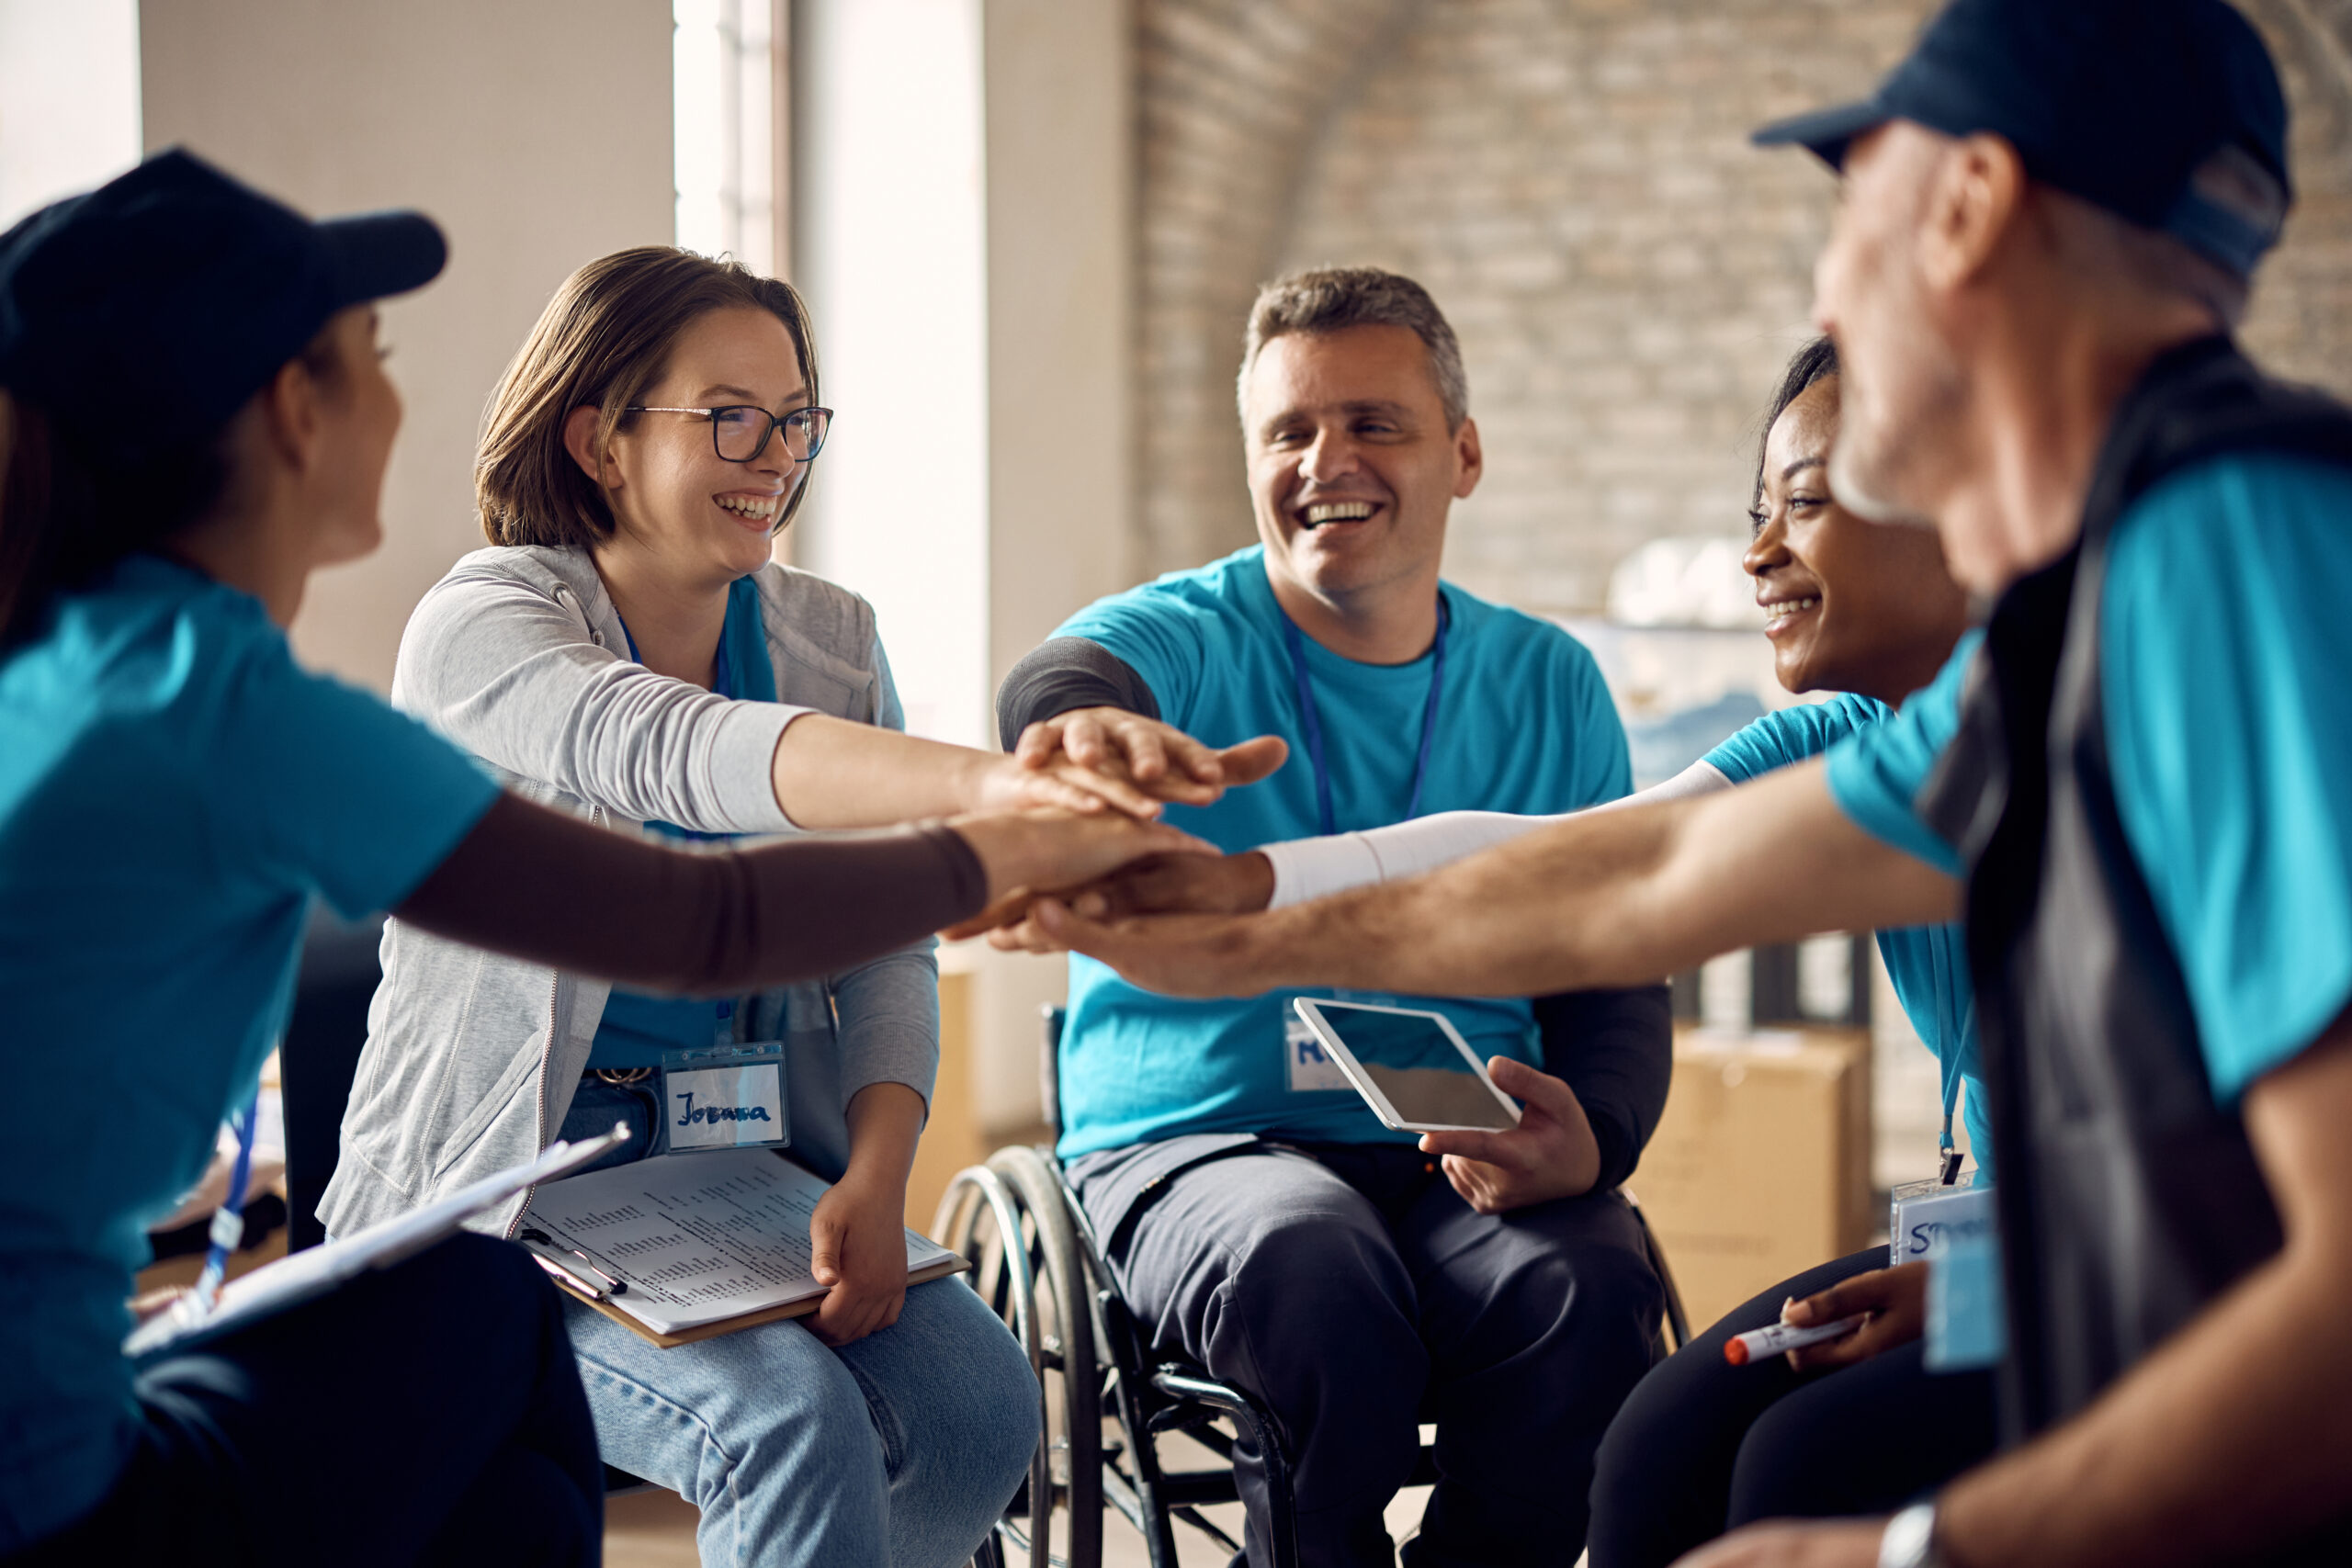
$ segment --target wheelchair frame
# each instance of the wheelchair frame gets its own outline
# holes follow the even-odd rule
[[[1151,1568],[1179,1568],[1173,1525],[1181,1521],[1233,1554],[1243,1547],[1201,1511],[1202,1506],[1239,1501],[1232,1463],[1242,1442],[1255,1448],[1266,1472],[1272,1568],[1296,1568],[1295,1512],[1289,1461],[1272,1415],[1253,1396],[1180,1357],[1158,1356],[1118,1291],[1091,1223],[1049,1146],[1010,1145],[958,1173],[943,1197],[930,1234],[973,1265],[969,1281],[1018,1337],[1038,1379],[1042,1437],[1028,1480],[974,1562],[984,1568],[1026,1561],[1031,1568],[1100,1568],[1105,1506],[1114,1508],[1144,1539]],[[1690,1340],[1688,1321],[1668,1262],[1636,1201],[1627,1198],[1666,1297],[1660,1338],[1677,1348]],[[1057,1060],[1063,1009],[1045,1009],[1043,1100],[1058,1126]],[[1217,1466],[1171,1470],[1159,1454],[1159,1438],[1180,1431],[1211,1450]],[[1406,1485],[1429,1485],[1437,1478],[1431,1455],[1424,1447]],[[1067,1513],[1065,1551],[1053,1551],[1053,1511]],[[1104,1416],[1116,1422],[1117,1436],[1105,1437]]]

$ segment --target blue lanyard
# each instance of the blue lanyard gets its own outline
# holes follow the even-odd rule
[[[242,1112],[232,1114],[230,1123],[239,1142],[224,1199],[210,1221],[207,1256],[192,1292],[200,1313],[209,1313],[216,1300],[228,1261],[243,1240],[244,1197],[249,1181],[258,1106],[258,1085]]]
[[[1327,837],[1338,832],[1333,794],[1318,707],[1313,694],[1303,635],[1294,621],[1283,615],[1283,626],[1295,679],[1305,743],[1314,773],[1321,832]],[[1431,652],[1432,669],[1409,794],[1402,820],[1419,816],[1431,751],[1443,682],[1450,612],[1441,591],[1438,606],[1438,624]]]
[[[1958,1031],[1951,1028],[1951,1021],[1943,1008],[1939,1008],[1939,1022],[1951,1038],[1939,1043],[1939,1065],[1941,1079],[1941,1121],[1939,1147],[1939,1179],[1943,1186],[1951,1186],[1957,1179],[1962,1162],[1953,1136],[1954,1116],[1962,1078],[1962,1049]],[[1931,946],[1939,998],[1948,998],[1954,994],[1951,987],[1957,983],[1951,975],[1945,947],[1939,942]]]

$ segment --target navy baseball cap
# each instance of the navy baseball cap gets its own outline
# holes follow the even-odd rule
[[[1892,119],[1905,119],[1954,137],[1988,131],[2010,141],[2032,177],[2149,229],[2169,233],[2243,278],[2276,241],[2292,196],[2286,143],[2288,111],[2274,64],[2263,41],[2245,17],[2222,0],[1951,0],[1870,99],[1777,122],[1754,133],[1757,145],[1801,144],[1839,167],[1853,139]]]
[[[439,274],[447,254],[441,230],[420,213],[392,210],[314,222],[181,150],[161,152],[103,186],[40,209],[0,238],[0,387],[45,412],[62,431],[111,461],[129,462],[216,432],[342,309],[420,287]]]

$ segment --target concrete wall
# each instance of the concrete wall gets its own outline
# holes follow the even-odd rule
[[[459,554],[483,542],[473,515],[471,469],[481,410],[500,373],[562,277],[594,256],[630,244],[669,242],[673,231],[671,9],[664,0],[409,0],[394,6],[322,5],[311,0],[152,0],[140,7],[143,131],[149,150],[181,143],[316,214],[410,205],[433,214],[451,238],[451,265],[435,285],[386,309],[391,372],[407,400],[408,417],[387,479],[387,544],[370,559],[317,576],[292,636],[306,660],[380,688],[388,682],[401,630],[414,602]]]

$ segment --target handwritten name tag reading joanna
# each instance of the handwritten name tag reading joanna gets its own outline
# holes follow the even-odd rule
[[[664,1072],[667,1146],[673,1150],[721,1148],[788,1142],[784,1119],[782,1074],[776,1062],[752,1065],[673,1069]]]

